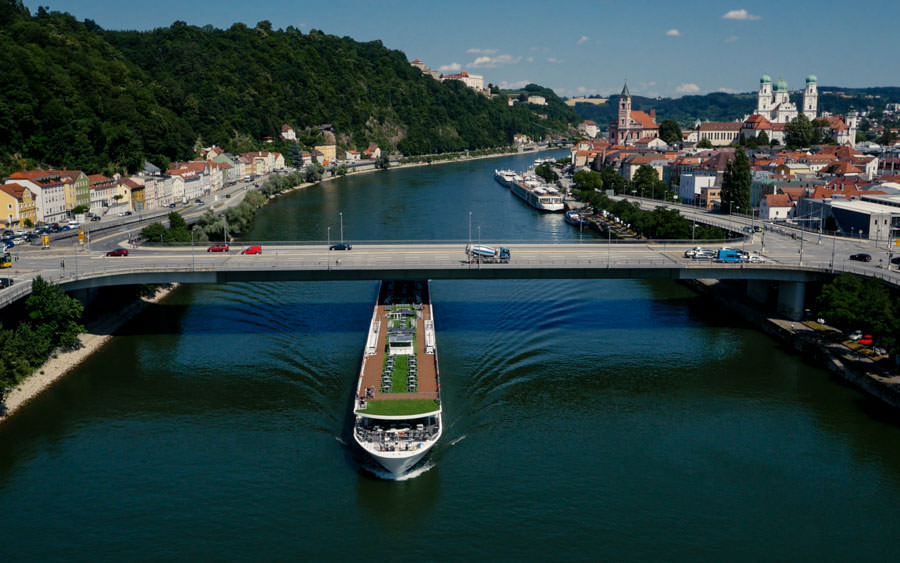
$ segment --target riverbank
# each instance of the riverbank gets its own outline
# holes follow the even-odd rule
[[[87,325],[86,332],[79,336],[81,347],[74,350],[58,353],[38,368],[33,373],[7,394],[6,399],[0,407],[0,425],[27,403],[64,376],[112,339],[116,331],[151,304],[157,303],[172,292],[178,284],[159,288],[154,295],[137,299],[125,308],[103,316]]]
[[[521,154],[537,154],[551,150],[559,150],[559,148],[549,148],[535,151],[527,151],[523,152],[515,151],[475,156],[470,156],[454,159],[450,159],[428,162],[405,163],[391,166],[386,169],[372,168],[359,171],[349,172],[343,176],[335,175],[336,176],[323,177],[319,182],[306,183],[298,185],[273,195],[268,199],[273,199],[288,193],[298,190],[304,189],[318,184],[335,180],[346,177],[368,174],[384,170],[388,171],[464,162],[468,162],[487,159],[514,156]]]
[[[712,299],[718,304],[740,316],[764,333],[800,355],[807,361],[825,369],[890,407],[900,409],[900,376],[896,370],[887,370],[870,358],[852,350],[843,343],[846,337],[839,330],[811,321],[797,322],[778,317],[772,317],[759,309],[759,305],[750,301],[718,280],[693,280],[685,282],[699,293]]]

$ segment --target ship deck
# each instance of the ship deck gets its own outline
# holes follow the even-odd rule
[[[382,373],[385,359],[388,328],[388,314],[383,300],[384,292],[382,291],[375,309],[376,318],[381,321],[381,327],[378,334],[375,354],[365,357],[361,375],[362,382],[358,389],[357,399],[365,399],[369,401],[392,400],[439,400],[438,378],[436,354],[426,354],[425,321],[433,319],[430,301],[426,300],[421,309],[421,318],[416,317],[416,341],[415,351],[417,363],[417,392],[381,392]],[[366,390],[374,388],[374,395],[366,396]]]

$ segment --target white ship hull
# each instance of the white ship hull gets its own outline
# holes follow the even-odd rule
[[[561,196],[557,195],[542,194],[536,193],[535,189],[530,189],[521,183],[515,182],[510,187],[512,193],[533,207],[539,210],[549,212],[559,212],[563,211],[564,207]]]

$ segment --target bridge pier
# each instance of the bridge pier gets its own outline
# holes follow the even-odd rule
[[[805,282],[781,281],[778,286],[778,296],[777,309],[779,313],[791,320],[802,321],[805,301]]]
[[[768,280],[751,280],[746,281],[746,291],[748,298],[757,303],[764,304],[768,302],[769,288],[769,284]]]

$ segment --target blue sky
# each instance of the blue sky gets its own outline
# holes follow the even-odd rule
[[[149,29],[167,26],[176,20],[223,28],[237,21],[250,25],[268,19],[277,29],[291,25],[305,31],[313,28],[363,41],[379,39],[389,48],[402,50],[409,59],[420,58],[431,67],[446,72],[461,70],[484,75],[485,81],[510,88],[532,82],[553,88],[561,96],[617,93],[626,79],[633,94],[674,97],[691,93],[755,91],[762,73],[785,78],[790,88],[800,89],[807,74],[817,74],[820,85],[852,87],[900,85],[900,59],[896,55],[896,26],[900,19],[900,1],[872,0],[858,4],[828,0],[818,2],[749,0],[730,2],[695,0],[683,2],[637,0],[627,1],[599,0],[552,3],[545,0],[493,1],[456,0],[449,2],[384,0],[373,2],[310,2],[299,0],[219,0],[213,3],[184,0],[24,0],[32,12],[40,5],[73,14],[78,19],[90,18],[106,29]]]

